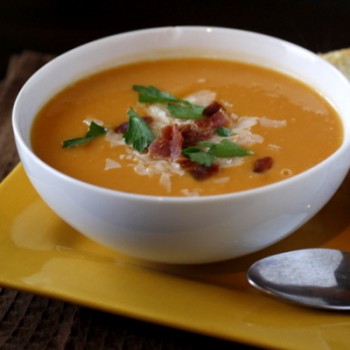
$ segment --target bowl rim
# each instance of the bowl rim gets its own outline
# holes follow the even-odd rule
[[[56,64],[77,52],[89,47],[99,45],[119,37],[126,37],[146,33],[144,34],[173,30],[187,30],[211,33],[213,31],[217,32],[222,31],[236,33],[240,35],[278,42],[291,48],[303,52],[325,66],[335,74],[350,89],[350,83],[343,74],[328,62],[320,57],[315,53],[298,45],[280,38],[257,32],[242,29],[214,26],[190,25],[182,26],[163,26],[151,28],[139,29],[113,34],[84,43],[61,54],[54,58],[36,71],[25,83],[22,87],[15,100],[12,115],[12,125],[16,143],[25,151],[27,156],[31,157],[32,161],[42,167],[53,176],[58,176],[61,180],[78,186],[86,190],[96,191],[100,194],[105,194],[109,196],[117,196],[124,199],[148,202],[164,202],[178,204],[188,203],[225,201],[234,198],[245,197],[257,194],[261,194],[273,190],[278,190],[286,185],[295,183],[301,178],[307,176],[311,176],[321,168],[350,149],[350,136],[345,140],[345,132],[342,143],[337,150],[317,164],[302,172],[285,179],[266,185],[251,189],[214,195],[186,196],[165,196],[140,194],[111,189],[92,184],[78,179],[64,173],[49,165],[38,157],[27,143],[23,140],[21,131],[19,129],[19,105],[24,92],[37,76],[45,73],[48,68]],[[340,117],[343,128],[344,130],[344,120]],[[59,89],[60,92],[64,87]]]

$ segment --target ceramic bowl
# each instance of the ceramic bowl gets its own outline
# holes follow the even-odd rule
[[[58,57],[43,67],[29,79],[18,95],[13,112],[13,128],[18,151],[25,171],[36,190],[57,215],[84,235],[122,253],[139,258],[162,263],[207,263],[238,257],[264,248],[291,234],[319,211],[337,190],[349,169],[350,160],[350,85],[346,79],[334,68],[315,54],[291,43],[261,34],[232,29],[207,27],[165,27],[130,32],[107,37],[81,46]],[[290,75],[304,82],[325,96],[339,113],[344,127],[344,141],[341,147],[327,159],[311,169],[284,181],[256,189],[223,195],[187,198],[149,196],[125,193],[98,187],[82,182],[63,174],[44,163],[32,152],[30,140],[31,125],[38,111],[54,94],[73,82],[89,74],[121,64],[153,58],[196,56],[213,56],[221,58],[238,60],[272,68]]]

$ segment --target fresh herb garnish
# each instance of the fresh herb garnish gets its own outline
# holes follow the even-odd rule
[[[133,90],[138,92],[139,93],[138,97],[138,101],[142,103],[153,103],[160,102],[158,103],[175,102],[181,102],[182,100],[166,92],[164,92],[160,90],[153,86],[149,86],[133,85]]]
[[[85,136],[83,137],[76,138],[70,139],[63,141],[62,147],[65,148],[73,148],[80,145],[84,144],[92,140],[101,135],[105,134],[107,131],[105,128],[92,121],[89,126],[89,129]]]
[[[215,157],[206,151],[202,150],[201,149],[197,147],[192,146],[182,150],[182,153],[191,160],[196,163],[202,165],[209,167],[214,163]]]
[[[192,104],[188,101],[178,98],[166,92],[160,90],[153,86],[148,86],[134,85],[133,90],[139,93],[138,97],[138,101],[142,103],[168,103],[167,108],[172,115],[177,118],[182,119],[200,119],[203,113],[205,107]]]
[[[248,150],[231,141],[227,139],[223,139],[220,143],[216,143],[205,141],[203,141],[196,143],[200,146],[208,148],[208,153],[209,153],[214,156],[220,158],[224,158],[241,157],[254,154],[252,150]]]
[[[229,140],[225,139],[220,142],[221,143],[216,143],[205,141],[198,142],[196,146],[192,146],[184,149],[182,151],[183,154],[194,162],[208,167],[212,165],[216,158],[226,158],[241,157],[253,154],[253,151],[248,150],[236,144]]]
[[[138,151],[141,152],[149,146],[154,140],[154,136],[145,121],[137,115],[138,114],[131,107],[128,112],[129,120],[128,126],[128,130],[124,133],[124,137],[126,144],[131,145]]]
[[[226,137],[231,136],[231,130],[229,128],[222,126],[218,128],[217,128],[215,132],[218,136]]]
[[[167,108],[172,115],[177,118],[182,119],[193,119],[197,120],[200,119],[203,113],[204,107],[187,103],[189,104],[174,104],[172,103],[167,105]]]

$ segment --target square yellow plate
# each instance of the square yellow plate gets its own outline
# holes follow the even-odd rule
[[[253,345],[283,349],[350,349],[350,318],[348,313],[330,312],[305,308],[279,301],[263,294],[250,287],[246,280],[245,273],[249,265],[261,257],[288,250],[310,247],[332,247],[350,250],[350,181],[348,177],[330,203],[313,219],[292,235],[271,247],[255,254],[221,263],[196,266],[169,266],[147,263],[118,254],[91,241],[67,225],[48,208],[36,193],[20,165],[0,184],[0,285],[56,298],[98,309],[186,330]]]

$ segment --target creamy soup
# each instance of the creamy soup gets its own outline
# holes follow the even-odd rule
[[[252,65],[216,59],[188,58],[140,62],[115,68],[92,75],[69,86],[52,98],[38,113],[32,131],[32,145],[35,153],[48,164],[66,174],[86,182],[112,189],[133,193],[166,196],[185,196],[214,195],[250,189],[286,179],[310,168],[331,155],[341,144],[343,136],[342,125],[336,112],[326,100],[311,88],[292,78],[271,70]]]

